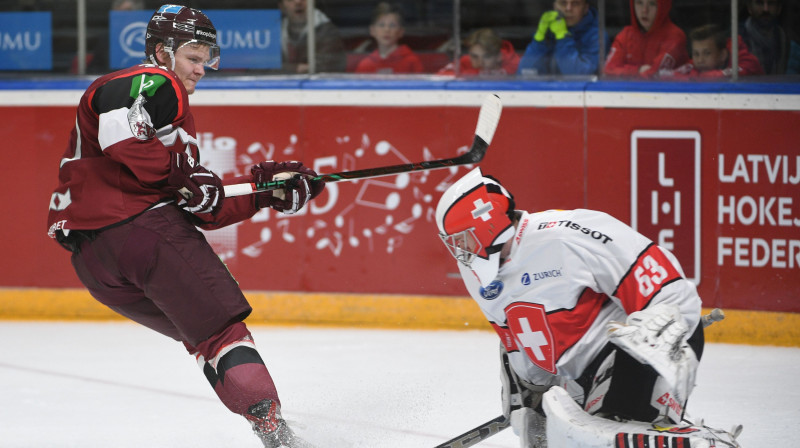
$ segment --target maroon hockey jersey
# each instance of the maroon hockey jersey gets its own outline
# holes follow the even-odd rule
[[[59,185],[51,196],[48,219],[48,235],[53,238],[65,230],[97,230],[122,222],[159,203],[175,201],[165,189],[169,170],[169,151],[185,152],[202,164],[197,142],[194,120],[189,108],[188,95],[183,85],[173,72],[162,67],[143,64],[102,76],[92,83],[81,98],[68,146],[59,164]],[[249,218],[257,211],[252,195],[232,198],[224,202],[222,210],[216,215],[197,215],[201,227],[209,229],[220,227]],[[250,179],[232,179],[225,183],[250,182]]]

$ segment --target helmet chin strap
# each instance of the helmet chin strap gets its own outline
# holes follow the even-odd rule
[[[162,48],[169,56],[171,61],[171,65],[170,70],[174,71],[176,62],[174,53],[171,46],[167,46],[162,44]],[[158,63],[154,53],[149,56],[150,61],[155,65],[161,67],[162,65]]]
[[[163,49],[169,54],[171,62],[171,66],[170,68],[173,72],[175,69],[175,64],[176,62],[174,53],[171,47],[168,48],[166,47]]]

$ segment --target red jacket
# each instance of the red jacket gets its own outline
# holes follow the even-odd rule
[[[642,30],[634,13],[634,0],[630,0],[631,20],[631,25],[627,26],[616,36],[606,62],[604,70],[606,75],[623,76],[639,76],[647,78],[657,76],[660,70],[672,70],[686,63],[689,58],[687,50],[687,40],[684,32],[669,20],[669,16],[672,0],[658,0],[657,16],[650,30],[646,32]],[[647,71],[640,73],[639,68],[643,65],[651,65]]]
[[[732,73],[731,65],[733,59],[729,56],[725,69],[711,70],[701,72],[696,69],[692,60],[675,70],[674,77],[678,79],[683,79],[692,77],[709,78],[717,78],[730,77]],[[738,74],[743,76],[752,75],[763,75],[764,72],[757,58],[750,52],[741,36],[738,36]],[[727,42],[727,48],[729,55],[732,54],[732,42],[730,37]]]
[[[421,60],[407,45],[401,45],[383,59],[377,49],[359,62],[355,70],[356,73],[384,73],[388,74],[397,73],[423,73],[423,66]]]
[[[519,56],[515,51],[512,44],[509,41],[503,40],[500,51],[501,55],[501,68],[490,71],[484,71],[477,68],[473,67],[469,55],[463,55],[460,59],[460,74],[469,76],[482,75],[512,75],[516,73],[520,60]],[[455,65],[451,62],[439,71],[438,74],[443,75],[451,75],[455,74]]]

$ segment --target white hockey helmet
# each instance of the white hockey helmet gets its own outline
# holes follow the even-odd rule
[[[456,260],[474,273],[483,287],[488,286],[497,275],[499,268],[500,251],[505,243],[512,238],[514,231],[512,218],[514,211],[514,198],[496,179],[484,175],[479,168],[475,168],[448,188],[441,197],[436,210],[436,221],[442,240]]]

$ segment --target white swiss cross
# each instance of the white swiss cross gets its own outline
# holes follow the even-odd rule
[[[472,215],[475,220],[479,218],[486,222],[491,218],[490,211],[493,210],[493,206],[491,202],[487,203],[480,198],[473,202],[476,208],[472,211]]]
[[[542,361],[546,359],[541,347],[548,345],[548,342],[542,331],[532,331],[530,324],[527,318],[520,318],[519,321],[522,333],[515,334],[518,340],[524,347],[531,349],[537,360]]]

